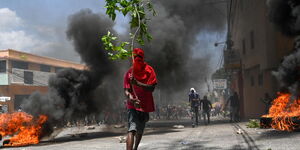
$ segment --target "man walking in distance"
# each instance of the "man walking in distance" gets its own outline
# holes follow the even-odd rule
[[[197,93],[196,92],[194,88],[192,88],[190,89],[189,98],[189,102],[191,106],[192,116],[192,122],[193,120],[192,127],[194,127],[196,125],[198,125],[199,121],[198,122],[199,112],[199,94]]]
[[[157,83],[156,75],[154,70],[151,66],[144,62],[144,51],[138,47],[133,50],[134,61],[133,59],[133,65],[127,72],[124,77],[124,86],[125,94],[127,98],[128,120],[128,132],[126,144],[126,150],[133,150],[131,149],[137,150],[142,137],[146,122],[149,120],[149,112],[154,112],[155,110],[154,106],[154,102],[152,93],[154,90]]]
[[[228,104],[230,101],[230,122],[234,121],[237,122],[238,122],[240,118],[239,117],[239,100],[237,92],[234,92],[233,95],[230,96],[225,105],[225,109]]]
[[[203,114],[202,114],[203,116],[205,125],[210,123],[210,113],[212,106],[211,102],[207,99],[207,96],[204,96],[202,100],[200,102],[200,108],[204,109],[203,110]],[[207,123],[206,120],[206,116],[207,118]]]

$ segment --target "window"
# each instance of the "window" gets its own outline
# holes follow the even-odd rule
[[[51,67],[49,65],[45,65],[41,64],[40,67],[40,71],[46,72],[50,72],[51,71]]]
[[[258,76],[258,85],[261,86],[263,85],[263,74],[261,72]]]
[[[255,84],[255,80],[253,76],[250,77],[251,86],[254,86]]]
[[[27,62],[17,61],[12,61],[12,68],[24,69],[28,69],[28,63]]]
[[[242,41],[242,51],[245,56],[246,53],[246,42],[244,38]]]
[[[24,71],[24,83],[27,84],[33,84],[33,72],[28,71]]]
[[[251,49],[254,49],[255,48],[254,39],[254,31],[251,31],[250,34],[250,41]]]
[[[0,73],[6,72],[6,60],[1,60],[0,63]]]

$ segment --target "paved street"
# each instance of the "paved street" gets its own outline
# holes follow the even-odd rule
[[[140,150],[168,150],[179,149],[183,150],[198,149],[258,149],[265,150],[269,149],[276,150],[286,150],[284,149],[295,150],[300,148],[300,132],[282,132],[271,129],[250,129],[245,126],[246,122],[238,123],[231,123],[227,120],[223,120],[215,118],[209,126],[201,125],[193,129],[188,121],[189,120],[177,121],[151,121],[147,128],[144,136],[140,145]],[[39,149],[50,150],[79,150],[86,149],[91,150],[95,149],[108,150],[120,150],[125,149],[125,143],[119,143],[118,137],[123,136],[126,132],[126,128],[115,128],[112,126],[98,126],[93,130],[88,130],[84,127],[80,128],[67,128],[57,136],[54,140],[48,141],[42,141],[39,145],[15,148],[5,148],[3,149],[35,150]],[[173,127],[175,125],[183,125],[186,127],[182,129],[177,129]],[[242,134],[237,134],[239,128]]]

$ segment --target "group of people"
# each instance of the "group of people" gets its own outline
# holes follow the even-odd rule
[[[193,122],[192,124],[193,128],[195,125],[199,125],[199,118],[200,120],[202,115],[203,116],[204,124],[206,125],[210,123],[210,114],[212,109],[213,109],[211,102],[207,99],[207,96],[203,96],[203,99],[200,99],[200,96],[193,87],[192,89],[191,87],[189,95],[189,100],[191,108],[191,111],[193,115],[191,117]],[[227,100],[222,109],[221,106],[217,107],[214,108],[217,113],[221,112],[221,109],[225,110],[229,104],[229,108],[230,122],[236,122],[240,121],[240,111],[239,106],[240,106],[237,92],[233,92],[233,93]],[[201,114],[198,113],[201,112]]]
[[[203,99],[200,99],[200,95],[198,94],[194,88],[192,88],[190,89],[189,98],[189,102],[191,106],[192,117],[193,123],[192,125],[195,126],[195,125],[199,125],[199,118],[201,118],[201,113],[199,116],[199,110],[203,111],[202,112],[203,117],[205,125],[210,123],[210,112],[212,108],[212,104],[211,103],[207,98],[207,96],[204,96]]]

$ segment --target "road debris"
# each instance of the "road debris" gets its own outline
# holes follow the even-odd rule
[[[126,126],[123,124],[118,124],[120,125],[115,125],[114,128],[124,128]]]
[[[183,142],[179,142],[181,143],[179,144],[186,145],[190,143],[186,141],[182,141]]]
[[[238,134],[243,134],[244,133],[240,128],[235,132]]]
[[[173,128],[182,129],[185,127],[182,125],[174,125]]]
[[[89,130],[94,130],[95,128],[95,126],[86,126],[86,129]]]
[[[119,143],[126,143],[126,137],[124,136],[118,136],[120,137],[116,137],[119,141]]]

